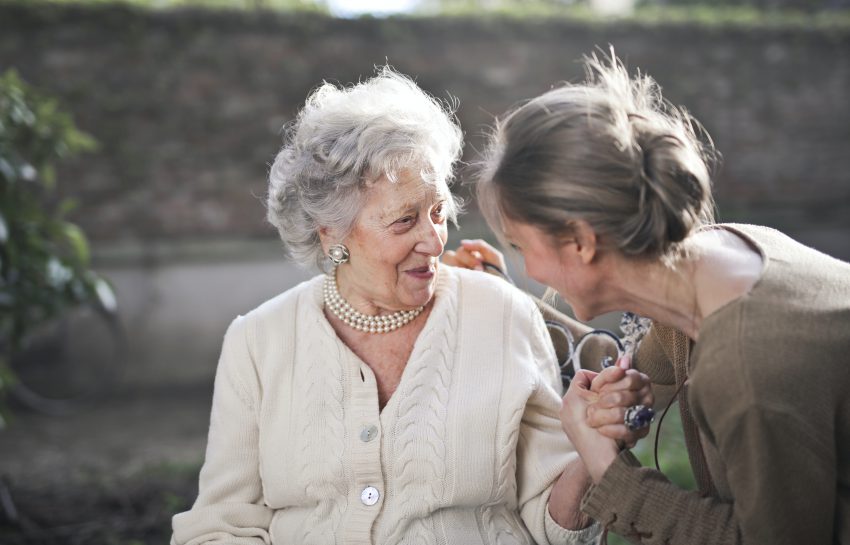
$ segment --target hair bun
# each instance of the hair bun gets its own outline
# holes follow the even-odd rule
[[[666,254],[677,244],[684,240],[693,230],[711,219],[713,212],[710,185],[710,175],[702,152],[692,134],[688,134],[689,119],[684,112],[676,111],[674,117],[667,117],[661,122],[642,116],[634,116],[633,127],[636,167],[636,179],[639,195],[633,221],[634,230],[622,249],[627,254]]]

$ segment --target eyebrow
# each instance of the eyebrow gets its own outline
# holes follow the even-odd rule
[[[435,203],[448,200],[448,196],[439,191],[428,192],[428,194],[417,201],[407,201],[398,207],[387,210],[381,216],[385,218],[397,216],[411,210],[418,209],[424,201],[433,199],[431,203]]]

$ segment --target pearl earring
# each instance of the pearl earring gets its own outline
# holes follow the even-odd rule
[[[330,260],[334,263],[334,265],[338,266],[348,261],[350,256],[350,252],[346,246],[342,244],[334,244],[329,248],[328,252],[328,256]]]

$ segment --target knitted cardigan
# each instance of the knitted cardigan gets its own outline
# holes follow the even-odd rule
[[[562,430],[558,416],[561,400],[554,353],[541,316],[529,297],[499,279],[476,272],[440,266],[433,309],[414,346],[399,385],[384,409],[379,412],[376,382],[372,371],[338,338],[322,312],[322,276],[318,276],[269,301],[232,323],[226,335],[217,371],[206,458],[200,476],[199,496],[190,511],[174,516],[172,545],[209,543],[299,545],[342,544],[587,544],[598,536],[598,524],[577,532],[563,529],[549,515],[547,505],[552,487],[569,460],[577,455]]]

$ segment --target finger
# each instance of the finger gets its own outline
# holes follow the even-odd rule
[[[603,408],[597,403],[590,403],[586,410],[586,421],[587,425],[593,428],[599,428],[607,426],[620,425],[625,425],[624,419],[627,411],[626,407]],[[638,430],[629,430],[632,431],[638,431],[650,428],[647,426]]]
[[[569,389],[574,389],[572,388],[589,390],[593,380],[597,377],[598,373],[583,369],[579,369],[571,381]]]
[[[505,263],[504,254],[482,239],[477,239],[471,240],[465,239],[461,241],[461,245],[465,248],[479,252],[484,260],[494,264],[505,270]]]
[[[600,409],[609,409],[617,407],[625,408],[641,404],[643,398],[639,392],[624,390],[599,394],[598,403]]]
[[[617,366],[623,369],[630,369],[631,367],[631,356],[627,354],[619,358],[617,362]]]
[[[638,430],[630,431],[623,423],[605,426],[602,426],[595,429],[598,433],[616,441],[620,441],[628,445],[633,446],[641,439],[647,436],[651,428],[647,427]]]
[[[591,389],[598,392],[602,390],[606,385],[616,383],[624,377],[627,371],[617,366],[613,366],[602,370],[593,382]]]
[[[588,403],[592,403],[598,401],[598,395],[590,390],[590,386],[597,373],[586,370],[579,370],[573,378],[567,391],[564,397],[565,403],[568,396],[573,395],[578,397]]]
[[[596,402],[587,407],[586,417],[587,425],[593,428],[597,428],[614,425],[623,424],[626,408],[624,407],[604,408],[600,407]]]
[[[445,250],[441,257],[441,262],[448,265],[454,266],[458,266],[458,262],[456,258],[456,252],[452,250]]]
[[[638,391],[638,396],[640,400],[637,405],[642,405],[646,407],[655,407],[655,395],[652,391],[652,388],[650,386],[646,386]]]
[[[645,375],[633,369],[624,370],[622,378],[614,382],[608,382],[601,385],[598,389],[601,392],[620,390],[629,390],[638,391],[650,384],[649,378]]]
[[[484,270],[480,260],[475,258],[466,248],[459,248],[455,253],[455,258],[461,267],[476,270]]]

